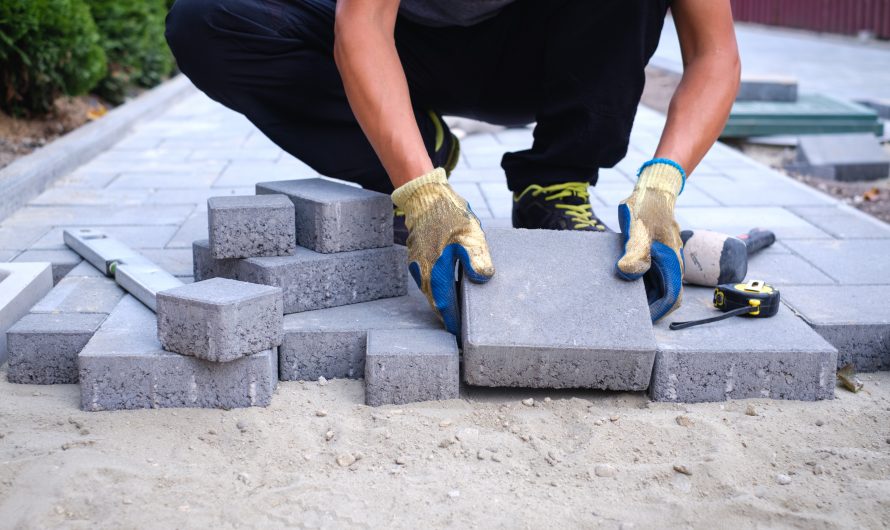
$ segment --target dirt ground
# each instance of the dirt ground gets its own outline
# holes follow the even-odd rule
[[[20,156],[26,155],[56,138],[81,126],[94,117],[100,117],[104,112],[105,108],[101,102],[90,96],[64,97],[56,99],[53,111],[45,117],[30,119],[14,118],[0,111],[0,170]]]
[[[0,371],[0,528],[171,528],[178,527],[250,528],[290,526],[304,528],[641,528],[658,527],[785,528],[878,528],[890,526],[890,373],[864,374],[865,389],[856,395],[838,388],[836,400],[813,403],[752,400],[690,405],[650,403],[643,394],[472,390],[460,400],[375,408],[364,407],[362,381],[281,383],[270,408],[223,410],[177,409],[93,413],[80,411],[78,387],[11,385]]]

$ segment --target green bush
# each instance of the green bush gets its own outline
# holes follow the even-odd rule
[[[49,112],[57,96],[82,94],[93,88],[106,72],[106,56],[99,44],[99,34],[84,0],[0,0],[0,80],[2,84],[0,95],[0,108],[14,116],[27,116]]]
[[[173,59],[164,36],[164,19],[167,9],[165,0],[87,0],[101,35],[101,43],[107,55],[109,68],[108,74],[100,83],[96,91],[98,95],[115,104],[122,102],[130,85],[150,87],[158,84],[170,74],[173,68]]]

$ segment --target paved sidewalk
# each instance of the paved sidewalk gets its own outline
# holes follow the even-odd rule
[[[890,95],[890,44],[876,42],[861,43],[849,37],[816,34],[801,31],[747,24],[737,24],[736,31],[742,63],[743,75],[761,76],[766,75],[792,76],[798,79],[800,91],[804,93],[822,93],[855,101],[863,99],[887,100]],[[678,61],[682,60],[673,20],[668,16],[656,56]]]
[[[105,153],[59,181],[56,185],[0,223],[0,259],[15,261],[52,261],[56,280],[73,269],[72,276],[96,274],[62,243],[63,227],[100,227],[187,281],[192,276],[192,241],[207,237],[206,200],[213,195],[253,194],[255,182],[313,177],[316,173],[275,146],[243,118],[198,93],[143,124]],[[679,202],[676,216],[683,227],[741,233],[756,226],[774,229],[780,242],[751,261],[750,276],[763,278],[783,288],[786,300],[834,343],[845,342],[851,350],[867,343],[872,368],[890,368],[890,306],[877,302],[890,296],[890,227],[759,164],[729,148],[718,143],[691,177]],[[512,199],[498,164],[503,151],[526,148],[532,141],[531,129],[516,129],[470,136],[463,141],[463,158],[452,179],[457,190],[468,199],[488,227],[508,227]],[[663,122],[661,114],[640,107],[627,157],[613,169],[605,169],[592,195],[595,209],[613,229],[617,229],[616,206],[632,189],[634,172],[654,151]]]

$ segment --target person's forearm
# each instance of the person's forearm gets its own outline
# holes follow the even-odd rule
[[[678,162],[690,175],[722,132],[738,90],[740,66],[737,53],[715,53],[694,60],[686,66],[682,79],[670,103],[665,128],[655,155],[656,158],[667,158]]]
[[[411,104],[406,77],[396,50],[392,29],[388,21],[382,22],[354,17],[348,20],[342,20],[338,13],[335,34],[334,56],[353,112],[381,161],[395,188],[433,169],[432,163],[424,145]]]

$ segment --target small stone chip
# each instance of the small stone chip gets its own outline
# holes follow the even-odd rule
[[[349,453],[344,453],[336,457],[336,461],[339,466],[344,467],[348,467],[356,462],[356,457]]]
[[[692,473],[685,465],[680,464],[677,464],[673,465],[673,470],[677,472],[691,477]]]
[[[328,430],[325,434],[324,436],[326,441],[330,441],[334,438],[335,434],[332,430]]]
[[[318,417],[325,417],[328,415],[327,411],[323,410],[317,410],[314,414]]]
[[[746,406],[745,415],[752,416],[758,416],[758,414],[757,410],[752,403]]]
[[[695,424],[694,420],[685,415],[677,416],[675,420],[678,425],[685,427],[690,427]]]
[[[535,402],[533,398],[529,398],[522,400],[522,404],[526,406],[530,407],[534,406]]]
[[[613,466],[609,464],[596,464],[594,471],[596,476],[606,478],[613,477],[617,474],[617,470]]]
[[[780,485],[787,485],[791,483],[791,477],[785,474],[777,474],[776,477],[776,482]]]

